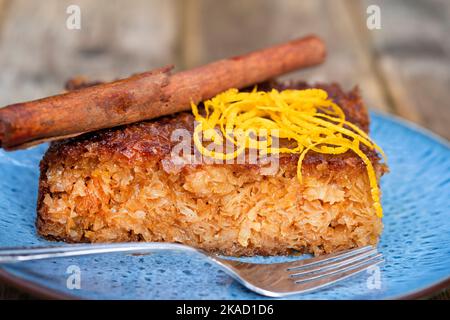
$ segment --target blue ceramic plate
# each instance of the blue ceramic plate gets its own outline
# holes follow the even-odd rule
[[[419,128],[385,115],[372,114],[372,137],[386,151],[391,172],[382,179],[384,218],[385,227],[378,249],[384,254],[386,261],[379,269],[370,270],[330,287],[315,292],[289,297],[293,299],[377,299],[421,296],[450,284],[450,148],[447,142]],[[247,290],[213,265],[196,256],[169,252],[138,256],[120,254],[28,262],[0,268],[0,278],[32,291],[54,297],[69,297],[101,299],[260,299],[265,298]],[[40,146],[35,149],[10,153],[0,152],[0,246],[47,245],[51,243],[38,236],[34,225],[38,182],[38,164],[47,146]],[[293,257],[257,257],[249,259],[268,263],[284,261]],[[80,289],[77,289],[76,276],[80,278]]]

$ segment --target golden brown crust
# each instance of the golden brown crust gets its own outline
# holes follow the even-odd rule
[[[142,122],[117,128],[103,130],[69,139],[55,142],[51,146],[45,156],[43,162],[52,162],[65,157],[75,159],[90,149],[95,149],[99,153],[106,155],[119,155],[130,160],[136,157],[161,160],[169,156],[173,147],[178,141],[171,141],[171,134],[176,129],[185,129],[193,133],[194,120],[191,113],[183,112],[173,115],[160,118],[155,120]],[[355,124],[368,133],[369,120],[368,115],[357,88],[347,93],[343,92],[338,84],[317,84],[311,87],[302,82],[283,84],[276,82],[260,84],[261,90],[272,88],[282,89],[293,88],[303,89],[313,87],[321,88],[327,91],[332,99],[342,108],[346,116],[347,120]],[[342,155],[334,156],[310,152],[304,160],[304,165],[320,163],[324,161],[328,162],[337,169],[342,168],[349,158],[360,159],[351,152]],[[297,161],[299,155],[284,155],[281,161]],[[365,151],[373,161],[377,159],[376,152]]]
[[[174,145],[170,138],[175,129],[193,130],[193,115],[184,112],[154,120],[91,133],[61,141],[52,144],[41,162],[41,177],[39,185],[37,228],[40,234],[48,238],[70,242],[137,241],[160,241],[181,242],[214,252],[232,255],[263,255],[286,254],[293,251],[323,253],[366,244],[374,244],[381,230],[381,221],[373,214],[367,213],[373,211],[365,166],[360,158],[351,152],[340,155],[327,155],[309,152],[303,163],[303,178],[312,180],[310,188],[298,185],[296,174],[298,155],[282,155],[280,159],[281,173],[274,177],[264,177],[260,172],[261,166],[251,164],[213,165],[208,164],[186,165],[174,173],[164,167],[164,161],[170,158],[170,153]],[[238,241],[240,234],[230,234],[232,228],[243,228],[227,218],[227,212],[223,212],[231,194],[236,198],[246,188],[258,193],[264,184],[269,184],[272,189],[260,195],[263,202],[268,199],[267,211],[283,202],[277,200],[285,195],[284,188],[291,198],[286,199],[286,204],[295,203],[299,208],[285,215],[294,225],[285,227],[287,233],[293,231],[306,238],[293,242],[285,237],[272,234],[270,224],[245,245]],[[151,198],[134,199],[132,193],[115,204],[114,195],[131,192],[133,187],[117,187],[119,181],[113,184],[115,189],[106,196],[103,191],[113,187],[103,185],[104,181],[94,175],[97,170],[106,177],[125,175],[132,170],[133,183],[140,188],[153,188],[147,176],[138,177],[137,171],[158,177],[171,202],[163,208],[156,209],[145,207],[155,199]],[[342,107],[348,120],[367,132],[369,123],[368,116],[357,89],[345,94],[337,84],[325,85],[319,84],[314,86],[322,88]],[[247,182],[235,186],[228,195],[220,194],[220,190],[228,187],[228,182],[222,184],[217,194],[212,191],[210,195],[196,189],[201,179],[192,178],[196,175],[207,176],[216,170],[229,179]],[[130,213],[143,210],[147,211],[145,227],[138,223],[128,229],[117,226],[117,221],[111,222],[113,213],[118,208],[126,208]],[[178,211],[176,198],[198,208],[199,214],[208,214],[208,222],[195,225]],[[342,189],[346,196],[333,204],[320,199],[324,194],[317,190],[317,199],[306,199],[315,189],[315,185],[326,191],[330,183]],[[333,212],[336,216],[316,231],[307,226],[318,222],[305,212],[319,207],[326,212]],[[305,83],[283,84],[273,82],[261,84],[260,89],[308,88]],[[199,232],[204,236],[203,230],[215,226],[223,229],[214,241],[199,240]],[[373,163],[379,177],[387,168],[379,162],[376,152],[364,150]],[[278,221],[273,224],[281,228],[284,215],[273,212],[272,217]],[[84,196],[74,195],[75,184],[79,188]],[[257,206],[253,193],[248,205]],[[160,218],[160,212],[170,211]],[[204,208],[205,203],[210,203],[212,207]],[[210,190],[212,186],[206,185],[203,189]],[[59,204],[66,209],[56,210]],[[75,210],[75,218],[70,217]],[[352,214],[347,208],[354,209]]]

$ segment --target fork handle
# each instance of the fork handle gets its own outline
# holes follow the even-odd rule
[[[166,251],[166,250],[196,253],[212,257],[204,251],[192,247],[176,243],[156,242],[132,242],[130,243],[119,243],[97,244],[82,244],[60,245],[41,247],[8,247],[0,248],[0,264],[6,264],[24,261],[48,259],[55,258],[79,256],[100,254],[113,253],[143,253],[155,251]]]

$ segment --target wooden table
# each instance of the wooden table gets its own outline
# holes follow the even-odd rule
[[[450,42],[448,38],[450,15],[450,1],[446,0],[303,0],[237,0],[225,1],[203,0],[119,0],[115,1],[105,0],[49,0],[43,1],[13,0],[0,0],[0,105],[41,97],[59,92],[67,78],[80,74],[96,79],[111,79],[173,63],[180,69],[193,67],[215,59],[241,53],[314,32],[324,38],[329,48],[329,56],[325,65],[286,76],[315,81],[337,81],[347,89],[358,84],[368,105],[372,108],[396,114],[430,129],[445,138],[450,139],[450,85]],[[72,3],[81,7],[81,30],[66,29],[66,9]],[[366,24],[367,7],[372,4],[379,6],[381,14],[381,29],[369,30]],[[0,284],[0,298],[28,298],[32,296]],[[450,298],[450,291],[436,295],[440,299]]]

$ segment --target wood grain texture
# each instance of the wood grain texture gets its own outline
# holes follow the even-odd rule
[[[293,73],[285,78],[306,79],[310,81],[335,81],[341,83],[345,89],[349,89],[356,85],[360,86],[363,95],[369,106],[377,109],[388,110],[388,106],[381,87],[373,74],[372,67],[363,43],[358,39],[357,34],[353,27],[351,15],[347,11],[342,1],[324,0],[307,0],[303,1],[291,0],[248,0],[244,1],[236,0],[218,2],[205,0],[188,0],[187,15],[185,24],[189,31],[185,47],[187,53],[186,66],[191,67],[233,54],[237,54],[303,35],[312,32],[323,38],[330,53],[325,64],[319,67]]]
[[[385,86],[387,93],[392,99],[395,111],[400,116],[429,128],[448,139],[450,135],[449,125],[450,121],[450,104],[449,100],[450,76],[450,44],[448,40],[450,28],[450,2],[446,0],[419,0],[415,1],[399,0],[392,1],[380,0],[375,1],[363,0],[367,4],[377,4],[381,8],[382,26],[381,30],[371,32],[375,61],[385,81]]]
[[[34,99],[60,92],[65,81],[69,78],[79,74],[103,80],[110,80],[149,70],[156,67],[177,62],[175,53],[178,31],[178,12],[175,8],[177,0],[134,0],[130,1],[110,0],[79,0],[75,1],[63,0],[30,1],[25,0],[13,0],[8,6],[5,19],[2,23],[2,31],[0,45],[0,85],[1,91],[0,106],[15,102]],[[66,7],[74,2],[81,7],[81,30],[70,30],[66,28]]]

